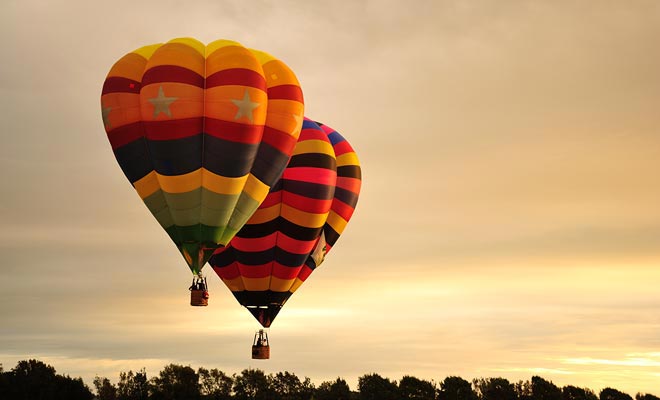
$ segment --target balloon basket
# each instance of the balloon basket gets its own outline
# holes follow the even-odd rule
[[[252,347],[252,359],[264,360],[270,358],[270,348],[267,333],[262,329],[255,333],[254,339]]]
[[[192,284],[189,289],[191,294],[190,301],[190,306],[208,306],[209,293],[207,289],[208,288],[206,278],[200,275],[193,278]]]
[[[208,306],[208,298],[209,296],[208,291],[204,290],[191,290],[191,294],[190,303],[191,306]]]

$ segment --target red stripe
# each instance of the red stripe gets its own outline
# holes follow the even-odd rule
[[[245,265],[241,264],[239,265],[240,275],[247,278],[260,278],[267,277],[271,275],[271,262],[263,265]]]
[[[300,270],[302,266],[296,267],[291,267],[282,265],[276,262],[273,262],[272,276],[282,279],[293,279],[297,277]]]
[[[281,85],[268,88],[267,92],[269,100],[272,99],[276,99],[293,100],[302,103],[304,102],[303,98],[303,94],[301,88],[295,85]]]
[[[303,167],[297,167],[293,168],[288,168],[284,170],[283,179],[284,179],[308,182],[323,184],[332,184],[337,178],[336,171],[323,168]]]
[[[304,212],[320,214],[328,212],[332,204],[332,200],[315,199],[291,193],[286,191],[286,187],[284,187],[284,191],[282,197],[282,202]]]
[[[258,252],[267,250],[273,248],[276,244],[276,240],[277,232],[273,232],[273,233],[263,237],[255,238],[245,238],[237,236],[231,241],[232,247],[236,249],[243,252]]]
[[[343,141],[334,145],[333,148],[335,152],[335,155],[338,156],[347,153],[354,152],[353,148],[350,145],[347,141]]]
[[[306,265],[304,265],[300,271],[298,275],[298,278],[302,281],[304,282],[311,274],[314,271]]]
[[[273,206],[282,202],[282,197],[283,191],[280,190],[276,192],[270,192],[264,200],[259,207],[259,209],[262,209],[267,208]]]
[[[178,139],[201,134],[202,130],[202,118],[200,117],[170,120],[154,121],[143,121],[145,134],[146,137],[151,140],[167,140]]]
[[[130,79],[122,77],[109,77],[105,80],[102,91],[102,95],[110,93],[132,93],[139,94],[141,86],[140,82]]]
[[[290,237],[286,235],[279,231],[277,238],[277,246],[282,249],[288,252],[298,254],[306,254],[310,253],[313,249],[316,242],[315,240],[307,241],[298,240]]]
[[[155,83],[166,83],[174,82],[187,84],[203,88],[204,86],[204,78],[195,72],[184,67],[172,65],[161,65],[150,68],[146,70],[142,78],[142,86],[146,86]]]
[[[141,122],[136,122],[129,124],[115,128],[108,132],[107,135],[110,142],[113,150],[123,146],[136,140],[144,136],[144,131]]]
[[[297,139],[286,133],[273,128],[266,125],[264,128],[262,142],[270,145],[284,154],[292,154],[294,148],[296,144]]]
[[[319,140],[324,141],[329,143],[328,137],[324,132],[318,129],[310,128],[302,129],[298,141],[298,143],[308,140]]]
[[[249,125],[206,117],[205,116],[204,128],[206,133],[212,136],[229,141],[250,144],[255,144],[260,143],[263,135],[264,127],[256,125]]]
[[[349,221],[351,217],[354,212],[354,208],[341,201],[338,199],[334,199],[331,209],[337,214],[341,216],[344,220]]]
[[[214,87],[228,85],[239,85],[252,87],[266,91],[266,82],[264,77],[257,72],[249,69],[237,68],[233,68],[216,72],[206,78],[206,89]]]
[[[360,179],[345,177],[337,177],[336,186],[337,187],[348,190],[356,194],[360,192],[361,183]]]
[[[229,265],[222,267],[213,266],[212,268],[220,278],[225,279],[235,279],[241,275],[237,266],[235,262]]]

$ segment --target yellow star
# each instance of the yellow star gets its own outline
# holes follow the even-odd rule
[[[247,90],[245,90],[243,98],[241,100],[231,99],[232,103],[238,107],[238,109],[234,119],[237,120],[242,117],[246,117],[253,124],[253,111],[260,106],[260,103],[251,101],[249,94]]]
[[[300,132],[302,127],[303,118],[302,114],[300,114],[294,113],[296,114],[292,114],[293,118],[294,119],[296,123],[296,127],[293,132],[295,134]]]
[[[107,129],[111,128],[111,124],[109,120],[109,116],[110,112],[112,109],[111,107],[103,107],[102,105],[102,117],[105,128]]]
[[[160,85],[157,97],[148,99],[154,106],[154,111],[153,118],[155,119],[160,113],[164,113],[170,118],[172,118],[170,107],[171,104],[179,98],[175,97],[165,97],[163,87]]]

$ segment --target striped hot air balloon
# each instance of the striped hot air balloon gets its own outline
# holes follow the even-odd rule
[[[127,54],[113,65],[103,85],[101,100],[103,122],[114,153],[120,167],[148,208],[181,252],[192,272],[197,275],[216,248],[229,242],[258,208],[287,165],[300,132],[303,119],[303,95],[296,76],[283,62],[264,52],[248,49],[236,42],[219,40],[206,45],[192,38],[178,38],[166,43],[146,46]]]
[[[296,291],[322,261],[326,253],[333,247],[345,228],[355,209],[361,185],[361,171],[358,159],[350,144],[338,133],[327,126],[305,119],[300,137],[291,159],[280,181],[275,185],[257,211],[227,246],[217,250],[208,262],[241,304],[247,308],[264,327],[269,327],[273,320],[289,297]]]

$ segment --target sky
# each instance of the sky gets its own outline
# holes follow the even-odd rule
[[[356,390],[358,376],[375,372],[396,381],[406,374],[438,382],[453,374],[467,379],[500,376],[516,382],[537,374],[558,384],[660,394],[660,127],[660,52],[660,3],[652,1],[334,1],[64,1],[6,0],[0,6],[0,362],[7,371],[22,359],[36,358],[53,365],[59,373],[80,376],[90,385],[97,374],[117,382],[119,371],[146,369],[150,377],[170,363],[220,369],[230,374],[254,367],[268,372],[289,371],[318,383],[341,376]],[[100,94],[105,75],[116,60],[137,47],[190,36],[207,43],[224,37],[276,55],[295,71],[305,94],[305,114],[338,130],[352,143],[362,163],[363,187],[354,217],[328,258],[287,303],[270,330],[271,360],[258,362],[249,358],[253,332],[260,327],[209,269],[211,295],[209,308],[189,307],[189,272],[180,254],[137,196],[115,161],[101,119]]]

